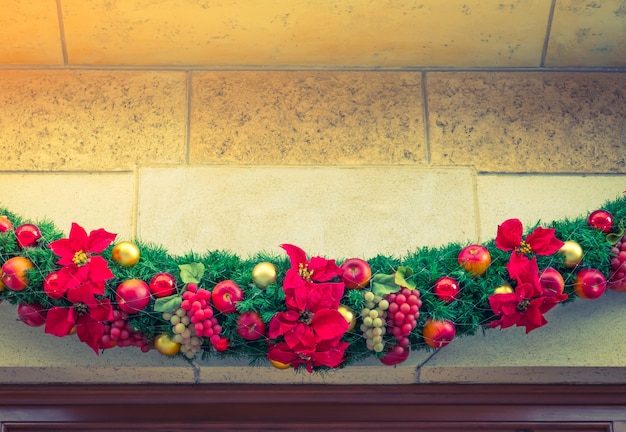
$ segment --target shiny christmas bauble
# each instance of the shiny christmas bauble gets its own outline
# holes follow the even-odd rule
[[[513,290],[511,286],[507,284],[504,284],[494,289],[494,294],[508,294],[513,293]]]
[[[40,229],[36,225],[28,223],[26,223],[17,227],[14,232],[17,240],[18,245],[22,248],[35,247],[42,236]]]
[[[558,253],[564,256],[564,265],[569,268],[574,268],[582,261],[583,253],[582,247],[578,243],[574,241],[569,240],[564,242],[563,246],[559,249]]]
[[[154,345],[156,350],[161,354],[167,356],[173,356],[177,354],[180,350],[181,344],[172,341],[168,334],[163,333],[157,336],[154,341]]]
[[[337,310],[346,320],[349,324],[347,331],[352,331],[354,328],[356,324],[356,315],[354,311],[354,310],[347,306],[342,304],[340,304]]]
[[[135,265],[139,262],[140,258],[140,251],[137,245],[129,241],[122,241],[114,246],[112,253],[112,259],[117,263],[122,266],[127,267],[131,267]]]
[[[269,359],[270,364],[274,367],[282,370],[287,369],[291,367],[291,364],[287,363],[283,363],[275,360]]]
[[[252,280],[255,285],[261,289],[265,289],[276,281],[277,273],[276,267],[272,263],[268,262],[261,262],[256,264],[252,271]]]

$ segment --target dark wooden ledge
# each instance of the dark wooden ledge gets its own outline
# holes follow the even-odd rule
[[[0,419],[3,431],[88,430],[151,430],[155,431],[216,430],[409,430],[458,431],[468,430],[527,431],[561,430],[626,432],[626,385],[386,385],[368,386],[342,385],[221,385],[4,385],[0,390]]]

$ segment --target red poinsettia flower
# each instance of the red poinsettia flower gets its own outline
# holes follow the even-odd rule
[[[519,269],[526,265],[530,255],[534,254],[547,256],[555,253],[562,247],[564,243],[555,237],[555,229],[538,227],[531,232],[524,240],[523,237],[523,227],[522,222],[518,219],[508,219],[498,226],[497,235],[495,241],[497,247],[504,251],[513,251],[506,268],[514,279]]]
[[[98,351],[101,347],[102,339],[105,329],[103,321],[109,321],[113,319],[113,310],[109,299],[97,299],[92,296],[90,301],[84,302],[78,302],[67,308],[56,306],[52,307],[48,312],[46,317],[45,332],[51,334],[61,337],[67,336],[75,325],[76,327],[76,332],[80,340],[88,345],[98,354]]]
[[[489,297],[489,301],[492,311],[500,318],[487,324],[487,327],[496,328],[494,327],[507,328],[512,326],[525,327],[527,333],[548,323],[543,315],[553,308],[554,306],[567,298],[567,294],[562,294],[546,297],[543,293],[539,280],[536,259],[534,257],[517,269],[517,285],[513,293],[501,294],[495,294]]]
[[[104,282],[114,277],[105,259],[94,254],[102,253],[112,242],[117,236],[102,229],[94,230],[88,236],[84,228],[73,222],[69,238],[60,239],[50,243],[50,249],[61,258],[56,262],[64,267],[58,271],[57,285],[60,294],[68,291],[68,298],[72,301],[83,301],[84,294],[90,295],[95,294],[104,295]],[[84,288],[79,292],[72,291],[82,286]],[[85,293],[86,288],[90,289]]]
[[[297,353],[290,349],[284,341],[274,345],[270,345],[268,352],[268,358],[275,361],[286,364],[291,364],[296,369],[303,364],[306,366],[308,372],[312,372],[314,366],[325,366],[333,368],[338,367],[343,361],[344,353],[350,343],[344,342],[338,342],[337,344],[329,342],[324,342],[318,345],[316,350],[309,353]]]
[[[286,355],[292,360],[285,363],[290,363],[296,367],[301,364],[306,364],[307,370],[312,371],[312,366],[325,366],[336,367],[338,357],[342,360],[347,344],[340,341],[348,328],[348,323],[337,309],[344,292],[344,282],[326,282],[342,272],[333,261],[316,256],[309,261],[302,249],[292,245],[280,245],[285,249],[291,260],[291,268],[287,273],[283,286],[287,310],[276,314],[269,323],[269,335],[270,339],[284,338],[284,342],[275,343],[267,356],[271,359],[283,362]]]

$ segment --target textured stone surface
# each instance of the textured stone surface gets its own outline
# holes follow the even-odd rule
[[[148,161],[152,163],[184,163],[187,107],[186,100],[186,75],[182,72],[111,71],[0,70],[0,151],[3,156],[0,160],[0,170],[14,171],[69,170],[109,170],[132,169],[136,164]]]
[[[147,168],[139,170],[138,236],[145,240],[164,244],[172,253],[203,252],[209,249],[228,249],[245,257],[263,250],[277,255],[285,253],[278,244],[289,243],[298,245],[311,254],[321,254],[331,258],[372,257],[379,253],[401,255],[420,246],[445,244],[452,241],[461,241],[475,237],[474,203],[471,198],[473,190],[472,172],[468,169],[432,170],[397,166],[384,168],[298,167],[278,167],[209,167]]]
[[[118,234],[118,239],[128,239],[133,237],[134,221],[134,191],[135,177],[133,173],[121,172],[117,173],[57,173],[53,174],[31,173],[0,173],[0,183],[2,187],[0,198],[0,205],[26,219],[36,221],[45,219],[54,222],[57,227],[65,233],[69,233],[72,222],[76,222],[88,231],[100,228]]]
[[[0,18],[0,64],[9,65],[62,65],[64,61],[63,56],[56,2],[47,0],[30,0],[26,2],[19,0],[6,0],[2,2]]]
[[[626,173],[625,139],[626,121],[626,74],[612,73],[515,73],[461,72],[457,73],[428,73],[427,79],[431,160],[435,165],[473,165],[478,171],[495,172],[604,173]]]
[[[626,349],[626,341],[621,330],[626,323],[623,311],[626,306],[626,294],[609,292],[603,297],[594,301],[578,299],[573,303],[557,307],[545,315],[549,324],[525,334],[523,328],[510,328],[503,330],[489,330],[485,333],[456,340],[433,356],[419,371],[419,382],[541,383],[565,383],[584,382],[626,384],[626,359],[623,355]]]
[[[69,63],[74,64],[142,65],[273,66],[395,67],[418,66],[539,66],[551,3],[543,0],[513,0],[494,2],[455,0],[444,2],[438,0],[381,2],[318,0],[260,0],[253,3],[243,0],[207,2],[167,0],[156,3],[147,1],[61,0]]]
[[[498,225],[508,218],[519,218],[528,229],[540,221],[544,227],[553,221],[569,218],[586,217],[589,212],[601,207],[604,203],[621,195],[626,188],[626,177],[615,175],[577,176],[561,176],[539,175],[526,176],[508,175],[479,175],[477,179],[477,197],[480,225],[480,241],[487,241],[496,237]]]
[[[190,157],[192,163],[295,164],[329,163],[334,164],[357,163],[362,164],[423,162],[425,157],[423,117],[420,74],[404,72],[346,72],[309,71],[305,72],[211,72],[193,73]]]
[[[29,327],[17,319],[16,308],[4,301],[0,306],[0,336],[3,342],[2,357],[0,364],[0,383],[142,383],[146,382],[159,383],[194,383],[194,368],[182,359],[173,359],[165,357],[154,350],[148,353],[143,353],[137,348],[112,348],[97,356],[86,344],[79,341],[75,335],[61,338],[44,333],[44,327]]]
[[[561,66],[626,67],[626,3],[622,0],[606,0],[598,1],[576,0],[558,0],[556,4],[545,62],[546,66]]]
[[[382,365],[377,359],[372,358],[353,364],[346,368],[320,373],[295,372],[293,369],[279,370],[266,363],[256,366],[249,366],[246,361],[227,360],[223,361],[194,361],[194,365],[198,367],[198,382],[203,384],[210,383],[243,383],[266,384],[412,384],[416,382],[417,366],[424,362],[433,353],[423,352],[415,352],[403,363],[394,367]]]

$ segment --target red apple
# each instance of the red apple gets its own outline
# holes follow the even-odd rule
[[[385,351],[385,355],[379,358],[380,362],[386,365],[391,366],[399,364],[407,360],[410,353],[409,347],[404,347],[400,345],[396,345],[391,347]]]
[[[129,313],[135,313],[144,310],[147,306],[150,300],[150,291],[148,285],[144,281],[137,279],[130,279],[121,283],[116,290],[116,300],[120,310]]]
[[[491,256],[487,248],[481,245],[473,244],[462,249],[458,256],[458,261],[460,266],[474,277],[480,276],[486,272],[491,263]]]
[[[44,325],[46,321],[46,317],[47,311],[38,303],[28,304],[20,303],[17,308],[17,312],[19,319],[27,325],[34,327],[38,327]]]
[[[551,297],[562,294],[564,290],[565,285],[564,280],[562,276],[559,271],[551,267],[548,267],[540,273],[539,278],[541,286],[543,291],[543,295],[547,297]]]
[[[245,312],[240,315],[237,322],[237,332],[244,340],[256,340],[264,336],[266,329],[266,324],[262,320],[260,315],[254,311],[248,311],[250,312]]]
[[[176,292],[176,280],[174,276],[166,272],[161,272],[154,275],[149,284],[149,290],[156,298],[165,297],[172,295]]]
[[[340,276],[345,285],[346,288],[351,289],[362,289],[368,285],[372,275],[371,269],[367,261],[359,258],[350,258],[342,263],[340,267],[343,272],[342,272]]]
[[[589,215],[587,220],[588,226],[601,231],[604,233],[610,233],[613,228],[613,218],[612,214],[605,210],[600,209],[594,211]]]
[[[3,215],[1,216],[0,217],[0,233],[5,232],[12,230],[13,226],[11,222],[8,218],[8,217]]]
[[[444,276],[440,278],[435,282],[434,286],[433,291],[436,296],[442,300],[447,303],[451,303],[457,298],[459,291],[459,286],[457,281],[453,278]]]
[[[213,288],[212,295],[213,304],[217,309],[223,313],[231,313],[236,311],[236,303],[240,301],[245,297],[243,291],[233,280],[227,280],[220,282]]]
[[[22,290],[28,286],[28,281],[27,272],[35,267],[29,259],[19,256],[8,259],[2,266],[2,281],[7,288],[17,291]]]
[[[451,321],[443,320],[428,320],[424,326],[422,334],[426,344],[434,348],[442,348],[449,344],[454,338],[456,334],[456,329],[454,325]]]
[[[18,245],[22,248],[35,246],[38,241],[41,237],[41,233],[38,227],[33,224],[27,223],[19,226],[15,229],[15,233]]]
[[[597,299],[603,295],[607,286],[607,282],[603,273],[596,269],[591,268],[580,270],[577,274],[574,283],[574,290],[577,296],[584,299]]]

